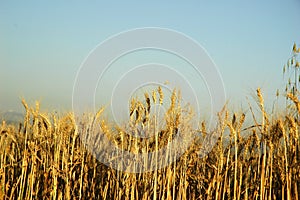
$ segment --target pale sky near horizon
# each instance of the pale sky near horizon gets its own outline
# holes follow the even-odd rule
[[[241,1],[195,1],[176,1],[124,1],[120,2],[112,1],[75,1],[71,2],[53,1],[49,2],[33,1],[0,1],[0,111],[7,110],[18,110],[22,108],[19,97],[23,97],[29,101],[40,100],[43,108],[68,110],[72,109],[72,91],[77,71],[84,60],[97,45],[109,37],[120,32],[136,28],[149,27],[158,27],[170,29],[181,32],[192,38],[204,47],[216,64],[224,81],[227,99],[237,106],[259,86],[270,99],[275,98],[276,88],[284,89],[282,67],[290,56],[293,43],[300,45],[300,0]]]

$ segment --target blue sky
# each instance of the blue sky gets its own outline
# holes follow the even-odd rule
[[[224,81],[227,97],[232,104],[239,105],[259,86],[266,95],[273,100],[277,88],[284,88],[284,83],[282,77],[282,67],[290,56],[293,42],[300,44],[300,0],[244,1],[204,1],[183,1],[179,2],[171,1],[85,1],[62,2],[58,1],[45,2],[37,1],[1,1],[0,8],[0,110],[21,110],[20,97],[25,97],[28,101],[41,100],[43,107],[51,110],[56,109],[70,110],[72,106],[72,92],[76,74],[81,64],[92,49],[109,37],[123,31],[135,28],[148,27],[161,27],[175,30],[190,36],[204,47],[218,67]]]

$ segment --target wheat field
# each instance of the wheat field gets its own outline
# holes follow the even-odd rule
[[[26,112],[23,122],[18,125],[6,124],[4,120],[0,126],[0,199],[141,199],[162,199],[172,200],[186,199],[190,200],[199,199],[299,199],[300,179],[300,139],[299,128],[300,102],[297,85],[289,84],[283,97],[288,101],[284,112],[276,112],[268,113],[265,108],[263,92],[258,88],[256,92],[256,105],[249,105],[249,113],[229,111],[226,107],[218,114],[217,130],[220,136],[210,152],[201,158],[198,154],[199,150],[206,145],[203,139],[209,133],[207,121],[200,122],[198,130],[192,130],[188,123],[193,117],[193,111],[181,104],[179,91],[174,90],[170,99],[165,99],[161,89],[146,93],[144,99],[132,99],[130,111],[130,120],[127,125],[121,127],[107,122],[102,116],[102,109],[94,115],[86,115],[79,125],[76,125],[76,117],[71,112],[61,116],[40,111],[39,102],[34,106],[29,106],[26,101],[21,100]],[[83,140],[98,141],[97,145],[106,145],[101,143],[101,138],[105,134],[118,148],[135,153],[144,152],[153,152],[167,145],[180,129],[187,137],[192,132],[198,132],[202,135],[194,139],[189,147],[181,157],[173,160],[171,164],[157,170],[140,173],[133,173],[116,170],[98,161],[92,153],[85,148],[79,133],[90,130],[93,134]],[[158,129],[156,116],[150,113],[151,106],[162,103],[169,100],[170,105],[164,118],[164,123]],[[142,129],[154,135],[147,140],[129,135],[127,131],[136,131]],[[163,159],[155,157],[152,161],[154,166],[158,166]],[[105,151],[98,150],[98,156],[106,156]],[[246,126],[245,118],[251,119]],[[101,131],[101,136],[97,135]]]

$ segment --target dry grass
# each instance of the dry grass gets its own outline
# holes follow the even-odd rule
[[[180,96],[174,91],[171,97],[164,124],[159,124],[156,116],[150,113],[151,107],[156,103],[161,104],[165,101],[162,90],[158,89],[151,94],[145,94],[145,101],[134,99],[131,105],[130,122],[125,127],[116,127],[101,118],[102,110],[98,112],[95,116],[87,117],[81,125],[76,127],[74,116],[70,113],[58,118],[56,115],[40,113],[38,102],[34,108],[30,108],[23,99],[22,103],[26,110],[24,122],[17,127],[3,123],[0,127],[0,199],[295,199],[299,199],[300,178],[300,156],[299,119],[293,113],[299,113],[299,102],[298,97],[290,93],[286,96],[293,101],[292,114],[285,113],[276,119],[265,111],[262,92],[257,90],[257,100],[261,114],[257,116],[252,112],[253,125],[248,128],[244,128],[245,114],[234,113],[232,119],[225,108],[219,115],[218,131],[222,133],[217,143],[207,156],[200,158],[197,153],[203,144],[201,138],[195,139],[185,154],[168,166],[153,172],[139,173],[128,173],[115,170],[97,161],[90,152],[85,149],[79,136],[81,131],[95,130],[96,125],[101,126],[98,130],[107,135],[114,144],[120,148],[134,152],[153,152],[163,147],[177,134],[178,130],[189,131],[188,124],[193,117],[192,111],[180,104]],[[136,131],[141,129],[154,135],[147,139],[137,138],[126,133],[130,131]],[[200,129],[203,137],[207,134],[206,123],[202,122]],[[93,134],[89,139],[97,141],[102,140]],[[160,159],[151,160],[157,167],[160,163]],[[99,152],[100,156],[105,156],[105,152]]]
[[[50,113],[41,113],[38,102],[32,109],[23,99],[22,103],[26,111],[24,122],[17,126],[7,125],[4,120],[0,126],[0,199],[144,199],[177,200],[186,199],[277,199],[298,200],[300,185],[300,136],[299,132],[300,120],[299,80],[298,73],[300,64],[296,58],[300,50],[294,43],[293,54],[282,72],[292,74],[293,80],[289,79],[286,89],[286,113],[267,113],[262,92],[257,88],[257,103],[259,112],[254,112],[254,107],[250,106],[250,116],[240,113],[230,113],[224,108],[218,115],[218,121],[216,129],[220,134],[216,143],[211,151],[204,157],[198,156],[209,144],[205,137],[211,135],[204,120],[196,131],[191,124],[194,118],[193,111],[188,107],[181,105],[181,97],[179,92],[173,91],[168,103],[161,88],[146,94],[143,100],[132,99],[130,111],[130,119],[128,123],[121,127],[109,123],[102,116],[103,109],[94,115],[86,115],[75,123],[75,116],[71,113],[60,117]],[[121,155],[117,154],[110,158],[105,150],[108,144],[103,141],[103,137],[107,137],[117,148],[135,153],[143,153],[152,152],[154,156],[149,160],[140,160],[141,164],[153,166],[159,170],[140,173],[130,173],[116,170],[103,164],[96,159],[91,152],[97,153],[98,158],[109,160],[108,164],[116,162]],[[181,157],[177,160],[172,151],[167,151],[166,157],[159,157],[156,151],[164,147],[180,133],[185,139],[181,142],[186,142],[197,132],[201,132],[200,136],[193,139],[189,147]],[[153,105],[170,105],[163,120],[158,118],[159,110]],[[174,161],[168,166],[160,168],[164,160]],[[86,142],[94,145],[92,151],[88,151],[85,147]],[[251,118],[249,126],[245,127],[244,123],[246,117]],[[136,136],[142,132],[150,138],[140,138]],[[126,158],[124,162],[131,163]]]

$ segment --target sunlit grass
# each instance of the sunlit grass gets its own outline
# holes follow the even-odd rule
[[[190,199],[299,199],[300,177],[300,138],[299,129],[300,101],[296,82],[286,89],[287,109],[282,113],[266,113],[263,92],[258,87],[256,97],[257,105],[250,106],[250,112],[246,114],[241,112],[228,111],[225,107],[218,115],[217,130],[220,136],[210,152],[202,158],[198,154],[206,145],[204,138],[211,133],[207,128],[208,124],[204,121],[194,130],[190,124],[194,116],[192,110],[181,104],[179,93],[174,90],[169,100],[165,99],[161,88],[145,94],[144,99],[132,99],[129,116],[130,120],[123,126],[118,126],[107,122],[102,116],[103,109],[94,115],[87,115],[78,121],[71,112],[59,117],[55,114],[40,112],[39,103],[30,108],[24,99],[22,102],[26,112],[23,122],[18,125],[7,125],[4,120],[0,126],[0,199]],[[155,152],[169,143],[179,131],[185,136],[190,134],[201,133],[192,142],[190,146],[178,160],[174,155],[173,162],[162,168],[158,167],[164,158],[156,158],[148,161],[160,169],[141,173],[129,173],[116,170],[101,163],[85,147],[84,142],[95,142],[96,152],[99,144],[102,148],[107,144],[101,143],[101,137],[107,136],[116,147],[134,153]],[[163,104],[164,101],[169,101],[169,106],[163,119],[158,119],[157,111],[149,112],[157,104]],[[142,130],[151,137],[145,138],[136,137],[128,133],[136,133]],[[244,122],[246,117],[250,118],[249,125],[245,126]],[[91,133],[85,138],[79,137],[84,132]],[[97,154],[106,157],[106,152],[102,151]],[[259,112],[254,112],[254,106],[258,108]]]

